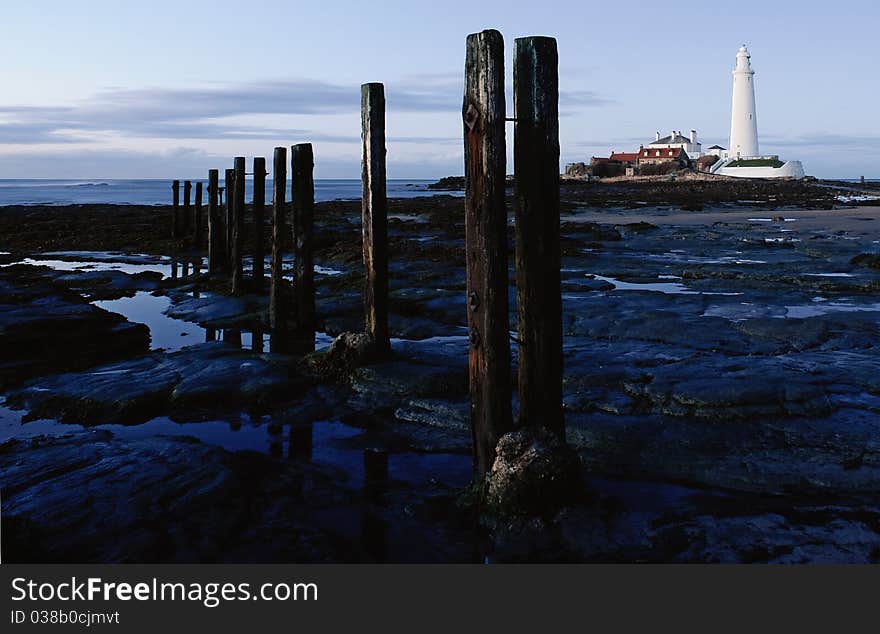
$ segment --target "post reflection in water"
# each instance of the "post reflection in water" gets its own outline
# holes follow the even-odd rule
[[[272,458],[277,459],[283,459],[283,443],[281,435],[270,435],[269,454]]]
[[[368,448],[364,450],[363,458],[364,462],[364,496],[373,500],[380,498],[387,491],[388,479],[388,453],[383,450],[372,448]]]
[[[361,517],[361,538],[363,546],[366,551],[374,560],[383,561],[387,560],[388,530],[388,525],[385,519],[375,510],[370,507],[365,505]]]
[[[315,332],[295,332],[276,331],[270,333],[270,338],[269,351],[273,353],[300,355],[305,355],[314,352],[316,348],[315,343]]]
[[[264,351],[263,334],[263,330],[259,328],[255,328],[252,332],[252,351],[261,353]]]
[[[236,329],[227,329],[223,331],[223,341],[232,345],[239,347],[241,347],[242,340],[241,337],[241,331]]]
[[[289,452],[289,458],[294,458],[306,461],[312,461],[313,441],[313,423],[305,424],[292,424],[290,427]]]
[[[217,341],[217,332],[216,328],[212,327],[205,327],[205,342],[213,342]]]
[[[364,500],[361,517],[361,536],[363,547],[370,556],[376,560],[383,561],[387,558],[388,524],[374,505],[381,502],[382,497],[388,488],[388,453],[383,450],[372,448],[366,448],[363,453],[364,467],[364,486],[363,490]]]

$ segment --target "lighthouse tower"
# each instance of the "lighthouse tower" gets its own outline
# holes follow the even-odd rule
[[[749,52],[744,44],[738,51],[736,59],[736,66],[733,72],[734,76],[730,140],[730,156],[734,158],[755,157],[759,156],[754,86],[754,72],[751,67]]]

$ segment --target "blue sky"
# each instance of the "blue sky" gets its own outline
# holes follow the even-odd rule
[[[758,127],[762,152],[803,160],[808,173],[823,177],[880,177],[880,86],[876,77],[880,40],[875,36],[880,10],[871,2],[612,2],[529,2],[485,0],[478,2],[225,1],[69,2],[34,0],[4,4],[0,31],[0,178],[202,177],[210,167],[227,167],[235,155],[271,157],[273,146],[313,141],[318,178],[359,177],[359,85],[370,80],[386,83],[389,177],[429,178],[462,173],[460,107],[466,34],[493,27],[505,34],[509,88],[512,84],[511,60],[514,37],[549,34],[559,40],[562,163],[636,148],[660,131],[697,129],[704,144],[728,144],[732,68],[739,45],[748,43],[756,73]]]

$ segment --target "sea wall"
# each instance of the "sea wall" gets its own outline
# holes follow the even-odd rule
[[[716,174],[735,177],[746,178],[794,178],[799,179],[805,176],[803,167],[801,161],[788,161],[778,168],[768,166],[758,167],[723,167],[714,172]]]

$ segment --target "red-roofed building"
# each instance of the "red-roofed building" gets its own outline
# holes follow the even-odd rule
[[[609,158],[613,161],[618,161],[625,164],[631,164],[636,165],[639,159],[639,153],[637,152],[631,153],[619,152],[612,152]]]
[[[684,168],[689,166],[690,160],[686,152],[681,148],[668,148],[642,147],[639,153],[639,165],[659,164],[669,162],[678,162],[680,166]]]

